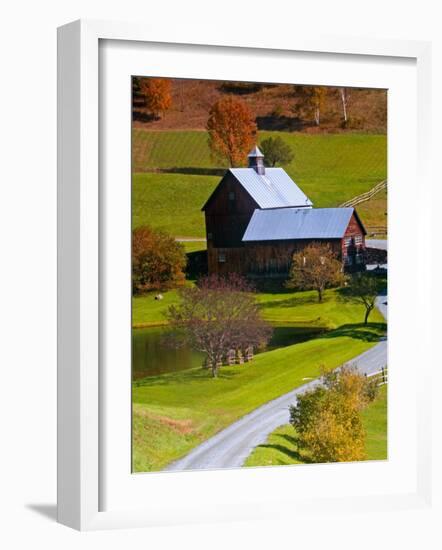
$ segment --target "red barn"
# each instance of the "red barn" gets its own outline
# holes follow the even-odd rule
[[[223,274],[233,272],[257,276],[284,276],[288,274],[293,254],[312,242],[328,243],[348,271],[365,269],[365,228],[354,208],[313,208],[313,204],[282,168],[265,168],[263,155],[256,146],[248,156],[250,167],[229,169],[203,207],[205,214],[209,273]]]

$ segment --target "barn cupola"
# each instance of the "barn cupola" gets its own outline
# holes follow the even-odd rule
[[[249,168],[253,168],[259,175],[265,175],[264,156],[257,146],[255,146],[248,155],[248,164]]]

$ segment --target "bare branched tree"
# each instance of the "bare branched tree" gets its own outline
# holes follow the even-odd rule
[[[342,105],[343,114],[343,118],[344,128],[347,124],[348,120],[348,108],[350,96],[350,93],[348,88],[343,87],[339,89],[340,96]]]
[[[217,377],[219,368],[228,353],[233,350],[245,352],[246,348],[266,344],[271,334],[271,327],[262,320],[253,293],[253,288],[241,277],[235,274],[224,277],[214,275],[202,278],[196,286],[180,289],[180,304],[169,307],[168,316],[172,330],[172,336],[176,342],[186,343],[194,349],[205,353],[207,358],[207,365],[211,370],[213,377]]]

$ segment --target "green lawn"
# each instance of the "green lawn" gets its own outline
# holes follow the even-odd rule
[[[144,225],[149,225],[156,228],[164,230],[175,236],[205,237],[204,216],[201,209],[205,202],[219,182],[220,177],[174,174],[134,174],[132,180],[132,223],[134,228]]]
[[[133,466],[135,471],[153,471],[161,469],[168,463],[184,455],[194,447],[218,431],[262,404],[303,384],[306,377],[318,377],[321,366],[336,367],[374,345],[386,328],[380,313],[374,313],[368,326],[361,325],[363,312],[361,306],[339,303],[336,291],[331,290],[326,293],[325,302],[318,305],[313,292],[295,293],[288,292],[261,294],[259,298],[262,304],[264,317],[283,323],[296,323],[300,326],[319,326],[335,328],[312,340],[256,355],[252,363],[222,368],[218,379],[210,378],[207,371],[199,368],[151,377],[136,381],[133,386],[134,448],[134,461]],[[151,309],[147,304],[148,297],[134,300],[140,314],[144,306],[150,319],[161,317],[161,308],[165,307],[165,299],[172,301],[176,298],[172,290],[159,305],[156,301]]]
[[[157,291],[149,293],[143,296],[137,296],[132,298],[132,327],[137,328],[152,326],[158,326],[167,324],[167,320],[165,315],[170,305],[178,302],[178,290],[171,290],[169,291],[162,292],[163,300],[155,300],[155,296],[159,293]]]
[[[387,384],[381,387],[380,394],[374,403],[373,403],[362,412],[363,421],[366,432],[366,450],[368,458],[372,460],[382,460],[387,458],[387,426],[388,428],[387,415],[388,410],[387,401]]]
[[[360,215],[363,220],[366,227],[369,231],[372,226],[387,226],[387,191],[383,190],[377,194],[371,199],[356,206],[359,215]],[[378,239],[386,236],[386,233],[381,232],[377,234]]]
[[[282,465],[301,464],[306,462],[298,451],[296,440],[296,433],[293,427],[288,424],[278,428],[270,434],[266,442],[255,449],[246,461],[245,466],[259,466]],[[367,407],[362,413],[363,422],[366,433],[366,454],[368,460],[383,460],[387,459],[387,387],[383,386],[376,400]]]
[[[199,131],[173,131],[155,132],[134,128],[133,133],[133,227],[146,224],[161,228],[177,236],[204,237],[204,219],[200,209],[219,181],[220,176],[194,174],[208,169],[223,168],[212,161],[207,143],[207,133]],[[294,180],[312,200],[316,207],[337,206],[347,200],[368,190],[386,177],[387,140],[385,135],[311,135],[283,132],[260,132],[260,139],[279,134],[291,145],[295,153],[295,159],[284,168]],[[160,169],[164,171],[181,170],[191,173],[142,173]],[[382,210],[378,220],[376,215],[370,214],[376,225],[382,225]]]
[[[298,292],[281,290],[273,292],[261,292],[257,294],[257,300],[260,305],[263,318],[272,323],[280,326],[284,324],[333,329],[348,324],[360,323],[363,319],[364,307],[357,305],[345,303],[339,300],[339,292],[335,290],[326,290],[322,304],[318,303],[316,291],[310,291]],[[179,298],[177,289],[163,292],[163,300],[159,301],[153,299],[158,292],[153,292],[141,297],[134,297],[132,302],[133,318],[133,327],[163,325],[167,323],[166,313],[170,305],[177,302]],[[383,318],[376,308],[370,315],[370,322],[383,322]]]

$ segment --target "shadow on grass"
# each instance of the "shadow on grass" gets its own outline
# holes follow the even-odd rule
[[[328,329],[318,326],[304,326],[304,324],[300,326],[280,326],[282,325],[273,326],[273,334],[265,350],[265,351],[269,351],[282,348],[314,339],[324,334]]]
[[[194,175],[223,176],[228,168],[221,168],[199,167],[167,167],[157,169],[156,172],[163,173],[181,174]]]
[[[298,442],[296,437],[285,434],[276,434],[275,436],[283,441],[280,443],[276,443],[272,444],[268,443],[259,445],[257,449],[261,448],[264,449],[270,449],[275,450],[283,454],[293,460],[304,463],[311,463],[312,461],[307,457],[303,455],[297,450]],[[287,445],[283,445],[284,441]]]
[[[327,338],[346,337],[361,340],[367,342],[375,342],[380,340],[385,334],[387,329],[387,323],[377,322],[379,323],[371,323],[363,324],[365,323],[348,324],[342,325],[334,330],[326,333],[321,337],[325,339]]]
[[[318,301],[317,297],[313,295],[307,296],[300,296],[296,295],[284,300],[277,300],[262,302],[260,304],[261,307],[266,308],[285,308],[294,307],[302,305],[318,305]],[[332,300],[326,296],[322,300],[321,304],[324,304]]]
[[[271,294],[275,293],[276,294],[293,294],[293,289],[286,288],[285,283],[287,279],[287,276],[282,275],[277,277],[272,278],[258,277],[250,277],[253,286],[258,292]]]

